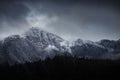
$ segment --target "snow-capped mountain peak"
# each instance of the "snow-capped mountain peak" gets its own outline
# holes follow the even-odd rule
[[[62,55],[66,54],[70,53],[69,54],[74,56],[74,55],[79,57],[82,56],[87,57],[85,56],[92,58],[106,58],[106,55],[112,55],[113,58],[114,56],[114,54],[119,54],[120,52],[120,42],[118,39],[117,41],[111,40],[113,41],[107,40],[102,40],[99,42],[94,42],[87,40],[78,39],[75,41],[71,42],[67,41],[56,35],[40,29],[41,28],[32,27],[34,28],[31,28],[27,31],[24,34],[24,36],[18,35],[13,35],[8,37],[1,41],[0,42],[0,64],[3,63],[8,63],[12,65],[16,63],[20,63],[31,62],[37,61],[41,59],[45,60],[44,59],[49,56],[49,57],[53,57],[57,54]],[[117,57],[115,56],[115,58],[119,58]]]
[[[26,37],[26,39],[37,45],[39,47],[45,48],[46,47],[50,44],[51,45],[53,45],[57,47],[57,49],[60,45],[60,41],[61,42],[65,40],[60,37],[54,34],[50,33],[46,31],[44,31],[39,28],[35,28],[37,27],[33,28],[32,28],[25,33]]]

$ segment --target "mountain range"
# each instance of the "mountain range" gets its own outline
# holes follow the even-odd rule
[[[41,30],[41,29],[36,27],[32,27],[22,35],[12,35],[7,37],[3,40],[0,41],[0,64],[2,64],[7,63],[11,65],[18,64],[23,64],[27,62],[33,62],[37,61],[41,59],[41,60],[45,60],[47,57],[52,58],[57,55],[69,55],[79,57],[94,59],[109,59],[113,60],[118,59],[120,58],[120,40],[110,40],[104,39],[97,42],[95,42],[87,40],[78,39],[74,41],[70,42],[52,33],[46,32],[48,31]]]

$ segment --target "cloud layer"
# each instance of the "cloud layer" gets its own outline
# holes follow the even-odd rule
[[[15,0],[11,1],[2,1],[0,4],[0,38],[3,38],[9,35],[18,33],[18,34],[22,33],[31,27],[39,27],[44,30],[54,33],[68,40],[74,40],[77,38],[85,39],[94,41],[102,39],[119,39],[120,37],[120,11],[119,13],[120,7],[118,1],[117,3],[118,0],[111,1],[109,0],[83,0],[67,0],[63,1],[57,0],[56,1],[52,0],[38,0],[32,1],[34,0],[24,0],[20,1]]]

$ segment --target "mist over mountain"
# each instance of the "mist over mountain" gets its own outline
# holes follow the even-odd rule
[[[67,40],[71,41],[75,40],[79,38],[86,40],[98,41],[102,39],[117,40],[120,38],[120,13],[120,1],[118,0],[1,0],[0,5],[0,39],[2,39],[8,36],[9,35],[13,35],[22,33],[28,29],[32,26],[37,26],[41,28],[46,31],[54,33],[62,37]]]
[[[81,57],[93,59],[119,59],[120,57],[120,40],[102,40],[98,42],[88,41],[90,40],[84,40],[78,39],[72,42],[67,41],[60,37],[52,33],[50,33],[46,31],[41,30],[41,29],[36,27],[32,27],[22,35],[12,35],[8,37],[7,37],[3,40],[0,41],[0,64],[7,63],[11,65],[16,64],[22,64],[28,62],[34,62],[40,60],[45,60],[47,57],[54,58],[54,56],[59,55],[68,55],[75,56],[81,58]]]
[[[77,79],[81,80],[100,79],[106,79],[108,80],[117,78],[117,76],[119,80],[120,66],[120,0],[0,0],[0,75],[0,79],[22,80],[26,79],[27,80],[55,80],[53,79],[60,80],[72,80]]]

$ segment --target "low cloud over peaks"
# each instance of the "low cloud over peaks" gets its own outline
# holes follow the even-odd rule
[[[22,33],[26,30],[31,27],[39,27],[44,30],[51,32],[63,37],[64,38],[69,40],[73,40],[77,38],[79,38],[96,41],[104,38],[107,39],[119,39],[120,37],[120,22],[120,14],[119,10],[120,8],[118,0],[83,0],[67,0],[63,1],[59,0],[53,1],[55,0],[38,0],[25,0],[19,1],[15,0],[9,1],[5,0],[7,1],[1,1],[0,6],[0,38],[2,38],[12,34],[18,34]]]

